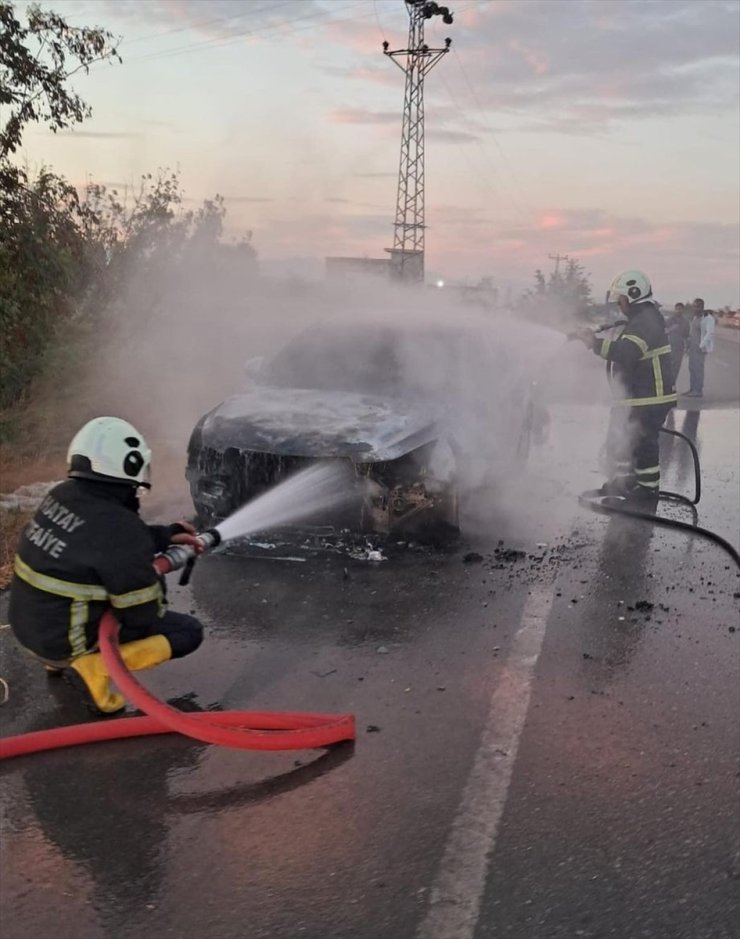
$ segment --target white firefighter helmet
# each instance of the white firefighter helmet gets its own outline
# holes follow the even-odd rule
[[[652,300],[652,287],[648,278],[643,272],[635,270],[629,270],[619,274],[612,282],[607,293],[607,302],[617,302],[619,296],[626,296],[630,304]]]
[[[128,422],[119,418],[106,416],[93,419],[81,428],[71,442],[67,456],[68,476],[106,482],[127,483],[133,486],[150,488],[150,477],[151,451],[141,434]]]

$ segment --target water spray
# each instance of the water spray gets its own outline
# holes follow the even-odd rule
[[[202,742],[241,749],[262,750],[282,750],[322,748],[355,739],[355,720],[353,714],[273,713],[243,711],[184,713],[158,699],[139,683],[123,662],[118,643],[119,624],[109,609],[102,617],[99,630],[100,651],[109,674],[124,696],[147,716],[96,722],[29,733],[0,740],[0,760],[46,750],[99,741],[176,732]],[[217,526],[195,535],[203,551],[190,544],[174,544],[154,559],[154,567],[161,575],[182,569],[180,584],[187,583],[195,561],[200,553],[211,551],[224,542],[272,526],[282,525],[346,501],[355,495],[338,483],[347,480],[347,469],[333,464],[318,464],[291,477],[246,505]]]
[[[188,584],[197,557],[229,541],[296,522],[355,500],[359,495],[358,485],[371,486],[370,480],[351,478],[348,464],[344,460],[314,464],[288,477],[272,488],[252,499],[214,527],[196,535],[203,551],[199,551],[192,545],[172,545],[155,559],[155,567],[160,575],[183,569],[179,582],[181,586]]]

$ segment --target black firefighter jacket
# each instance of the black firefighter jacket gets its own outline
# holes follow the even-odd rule
[[[645,302],[638,305],[619,337],[615,339],[594,339],[594,352],[614,365],[614,376],[618,381],[620,403],[627,406],[638,407],[675,404],[678,397],[674,390],[671,352],[662,315],[652,302]]]
[[[133,487],[71,478],[51,489],[23,534],[15,561],[9,608],[10,625],[21,644],[43,658],[58,661],[78,656],[97,647],[99,622],[105,610],[112,607],[122,627],[150,627],[164,611],[163,589],[152,562],[155,554],[166,549],[173,534],[182,530],[180,526],[147,526],[138,514],[138,501]]]

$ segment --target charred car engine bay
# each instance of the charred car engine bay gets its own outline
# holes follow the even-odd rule
[[[424,335],[395,324],[323,324],[303,332],[267,362],[260,361],[251,387],[219,404],[200,419],[190,436],[186,474],[200,525],[212,526],[286,477],[315,461],[348,460],[358,483],[358,500],[336,517],[314,520],[324,529],[408,536],[433,528],[459,529],[459,480],[466,471],[470,438],[481,453],[492,451],[485,464],[511,467],[525,459],[530,440],[543,422],[528,378],[507,383],[509,397],[493,410],[481,390],[493,364],[478,336],[455,324],[428,330]]]

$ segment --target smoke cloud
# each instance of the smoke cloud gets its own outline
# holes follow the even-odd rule
[[[464,509],[479,519],[486,506],[515,523],[530,500],[522,481],[526,464],[540,472],[541,445],[554,430],[549,414],[558,402],[608,401],[603,376],[580,344],[566,343],[563,326],[546,309],[539,310],[540,319],[554,318],[552,325],[525,321],[516,311],[473,308],[456,289],[406,288],[375,279],[333,283],[262,277],[257,268],[225,272],[204,257],[190,256],[188,265],[132,271],[124,290],[102,315],[100,348],[88,382],[89,415],[107,413],[127,418],[145,434],[154,449],[153,488],[146,511],[192,511],[184,476],[188,438],[199,417],[228,397],[245,390],[254,381],[245,373],[245,362],[263,356],[269,382],[269,362],[288,342],[308,330],[328,340],[313,347],[313,373],[322,375],[322,387],[385,394],[401,408],[411,397],[451,429],[447,442],[436,450],[430,470],[444,479],[456,475]],[[294,383],[299,387],[304,376],[297,370]]]

